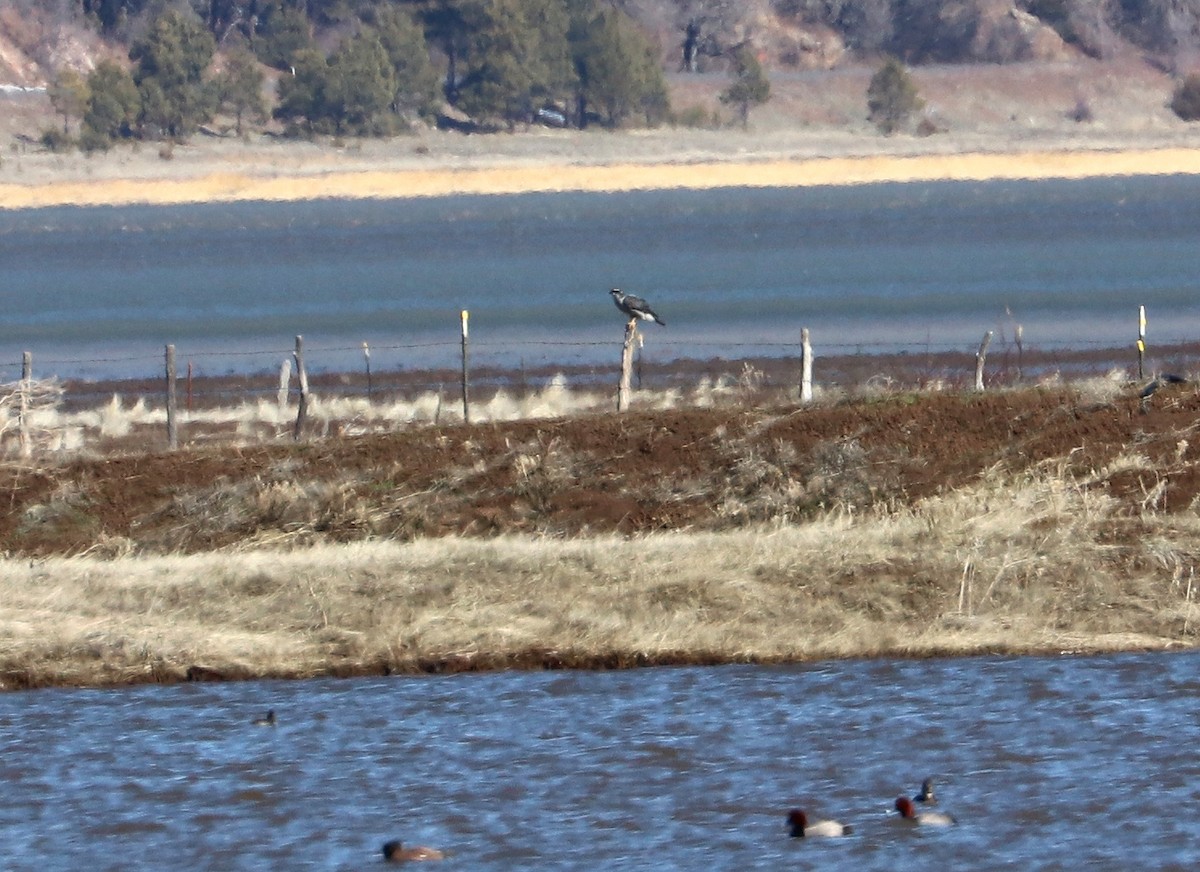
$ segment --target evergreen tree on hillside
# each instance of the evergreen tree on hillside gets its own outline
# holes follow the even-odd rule
[[[430,59],[423,30],[409,13],[397,7],[388,5],[378,10],[372,17],[375,31],[389,58],[395,81],[395,92],[392,99],[392,110],[399,115],[409,114],[430,115],[436,110],[439,96],[439,76]]]
[[[744,130],[748,125],[748,117],[751,108],[766,103],[770,96],[770,84],[754,49],[750,44],[744,43],[733,50],[731,72],[733,81],[729,87],[719,95],[721,102],[734,107]]]
[[[283,5],[279,0],[274,0],[259,17],[258,33],[252,44],[254,52],[262,62],[281,71],[290,73],[297,53],[313,47],[310,23],[302,9]]]
[[[148,5],[148,0],[82,0],[82,9],[85,15],[94,17],[104,32],[110,34],[130,18],[139,13]]]
[[[89,97],[81,124],[80,146],[86,151],[107,149],[115,138],[132,136],[132,128],[140,108],[140,101],[137,87],[128,71],[116,62],[102,59],[88,77],[87,82]]]
[[[281,76],[277,86],[277,103],[273,116],[294,128],[302,128],[310,132],[314,131],[325,114],[325,93],[329,72],[327,60],[321,52],[314,48],[299,50],[293,57],[293,73]]]
[[[70,136],[69,124],[72,119],[81,119],[87,110],[90,97],[90,90],[87,79],[72,69],[64,69],[48,86],[48,97],[56,113],[63,117],[63,137]]]
[[[921,109],[925,102],[918,96],[917,89],[903,63],[893,57],[887,59],[870,81],[867,93],[869,114],[868,118],[883,133],[889,135],[900,129],[914,113]]]
[[[445,57],[446,69],[442,94],[452,103],[457,102],[460,60],[469,52],[468,40],[470,29],[467,13],[460,0],[434,0],[420,12],[428,45],[436,47]]]
[[[216,90],[205,80],[204,75],[215,53],[215,41],[197,17],[172,11],[164,14],[154,21],[148,33],[132,47],[130,57],[135,63],[133,77],[142,99],[142,121],[158,128],[162,135],[175,139],[183,138],[194,132],[198,125],[210,120],[216,104]]]
[[[466,19],[473,25],[469,33],[466,66],[458,90],[458,107],[478,122],[502,122],[511,127],[518,122],[529,120],[536,106],[544,102],[560,99],[573,89],[574,79],[567,39],[568,22],[565,5],[559,0],[476,0],[468,5]]]
[[[581,0],[573,5],[573,17],[569,36],[578,80],[576,115],[580,128],[586,126],[589,115],[597,112],[606,126],[616,127],[636,112],[644,112],[649,121],[660,120],[669,109],[666,86],[655,48],[631,19],[620,10],[602,6],[593,0]]]
[[[375,134],[385,132],[388,125],[380,121],[382,117],[389,110],[396,93],[396,80],[388,54],[376,34],[368,29],[345,41],[329,60],[322,116],[331,122],[336,133]]]
[[[215,79],[219,107],[234,115],[237,135],[243,136],[243,121],[247,118],[257,121],[265,120],[267,113],[266,101],[263,94],[264,76],[253,55],[246,48],[238,47],[230,51],[225,60],[225,68]]]
[[[1200,120],[1200,74],[1191,74],[1175,87],[1170,105],[1173,112],[1181,119],[1185,121],[1195,121]]]

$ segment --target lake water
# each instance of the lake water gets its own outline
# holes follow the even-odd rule
[[[274,370],[302,333],[310,369],[359,369],[367,341],[376,370],[457,364],[460,309],[471,310],[472,359],[479,365],[537,365],[618,360],[623,323],[607,292],[614,285],[647,297],[669,326],[644,329],[647,359],[796,355],[800,329],[810,327],[817,355],[861,351],[975,350],[985,330],[996,331],[993,350],[1010,341],[1020,323],[1027,348],[1133,345],[1139,304],[1148,307],[1150,350],[1200,336],[1200,177],[1160,177],[1075,181],[883,184],[858,187],[452,197],[438,199],[0,211],[0,381],[18,377],[22,351],[34,352],[35,376],[92,377],[157,375],[167,342],[202,375]]]
[[[0,866],[8,870],[311,869],[352,870],[379,867],[381,843],[392,838],[442,847],[453,855],[439,868],[473,870],[723,869],[894,870],[898,869],[1193,870],[1200,863],[1199,654],[1177,653],[1088,657],[833,662],[787,667],[660,668],[619,672],[539,672],[24,692],[0,695]],[[935,777],[941,808],[958,816],[957,827],[914,830],[890,813],[896,795],[913,793],[926,775]],[[783,818],[796,805],[852,823],[856,833],[842,840],[789,839]],[[270,707],[278,713],[274,729],[249,725]]]

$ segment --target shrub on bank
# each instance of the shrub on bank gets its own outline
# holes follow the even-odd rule
[[[1191,121],[1200,120],[1200,74],[1193,73],[1176,86],[1170,105],[1172,110],[1179,118],[1185,121]]]

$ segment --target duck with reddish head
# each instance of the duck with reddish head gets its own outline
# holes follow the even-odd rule
[[[895,802],[895,808],[903,820],[920,825],[945,826],[956,824],[955,818],[948,814],[935,811],[922,811],[918,812],[912,799],[902,795]]]
[[[788,816],[791,837],[800,838],[823,837],[838,837],[852,834],[853,830],[850,825],[845,825],[833,820],[827,820],[809,821],[805,811],[798,809],[793,809]]]

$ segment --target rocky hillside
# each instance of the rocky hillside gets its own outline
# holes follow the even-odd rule
[[[727,48],[751,40],[770,70],[830,69],[893,52],[911,64],[944,63],[1005,63],[1017,61],[1065,61],[1086,56],[1109,58],[1134,49],[1149,53],[1156,64],[1177,72],[1185,71],[1200,53],[1200,0],[1127,0],[1106,10],[1088,0],[801,0],[630,0],[622,4],[661,47],[664,67],[671,72],[685,65],[684,45],[690,38],[693,48],[691,67],[696,73],[722,66]],[[0,86],[41,87],[63,66],[87,72],[101,56],[126,56],[129,42],[144,24],[145,12],[123,18],[120,24],[104,29],[98,19],[82,15],[83,4],[69,0],[0,0]],[[242,13],[229,20],[215,18],[218,4],[193,1],[193,5],[210,19],[219,39],[246,25],[243,4],[231,6]],[[319,42],[333,42],[347,26],[346,22],[313,20]],[[129,1],[131,9],[145,5]]]
[[[45,86],[58,70],[64,67],[89,72],[99,59],[106,56],[124,55],[127,49],[109,43],[92,27],[83,21],[73,20],[51,12],[41,5],[29,5],[8,0],[0,0],[0,85],[18,88],[35,88]]]
[[[771,81],[771,102],[755,111],[752,127],[761,135],[780,131],[876,135],[865,121],[864,93],[882,51],[898,52],[911,66],[926,107],[924,113],[937,133],[1021,140],[1031,137],[1187,136],[1187,127],[1168,108],[1173,86],[1200,56],[1200,0],[1125,0],[1102,14],[1091,0],[665,0],[624,0],[623,5],[659,44],[673,107],[685,115],[714,116],[722,109],[717,95],[729,83],[720,48],[750,39],[758,48]],[[0,0],[0,143],[16,139],[22,150],[59,123],[42,88],[64,67],[87,73],[106,56],[124,61],[145,20],[137,15],[109,28],[74,11],[80,0]],[[683,46],[690,24],[697,41],[693,71],[683,70]],[[331,49],[347,24],[318,27],[319,44]],[[219,34],[233,34],[237,21],[217,24]],[[232,5],[243,10],[256,6],[255,0]]]

